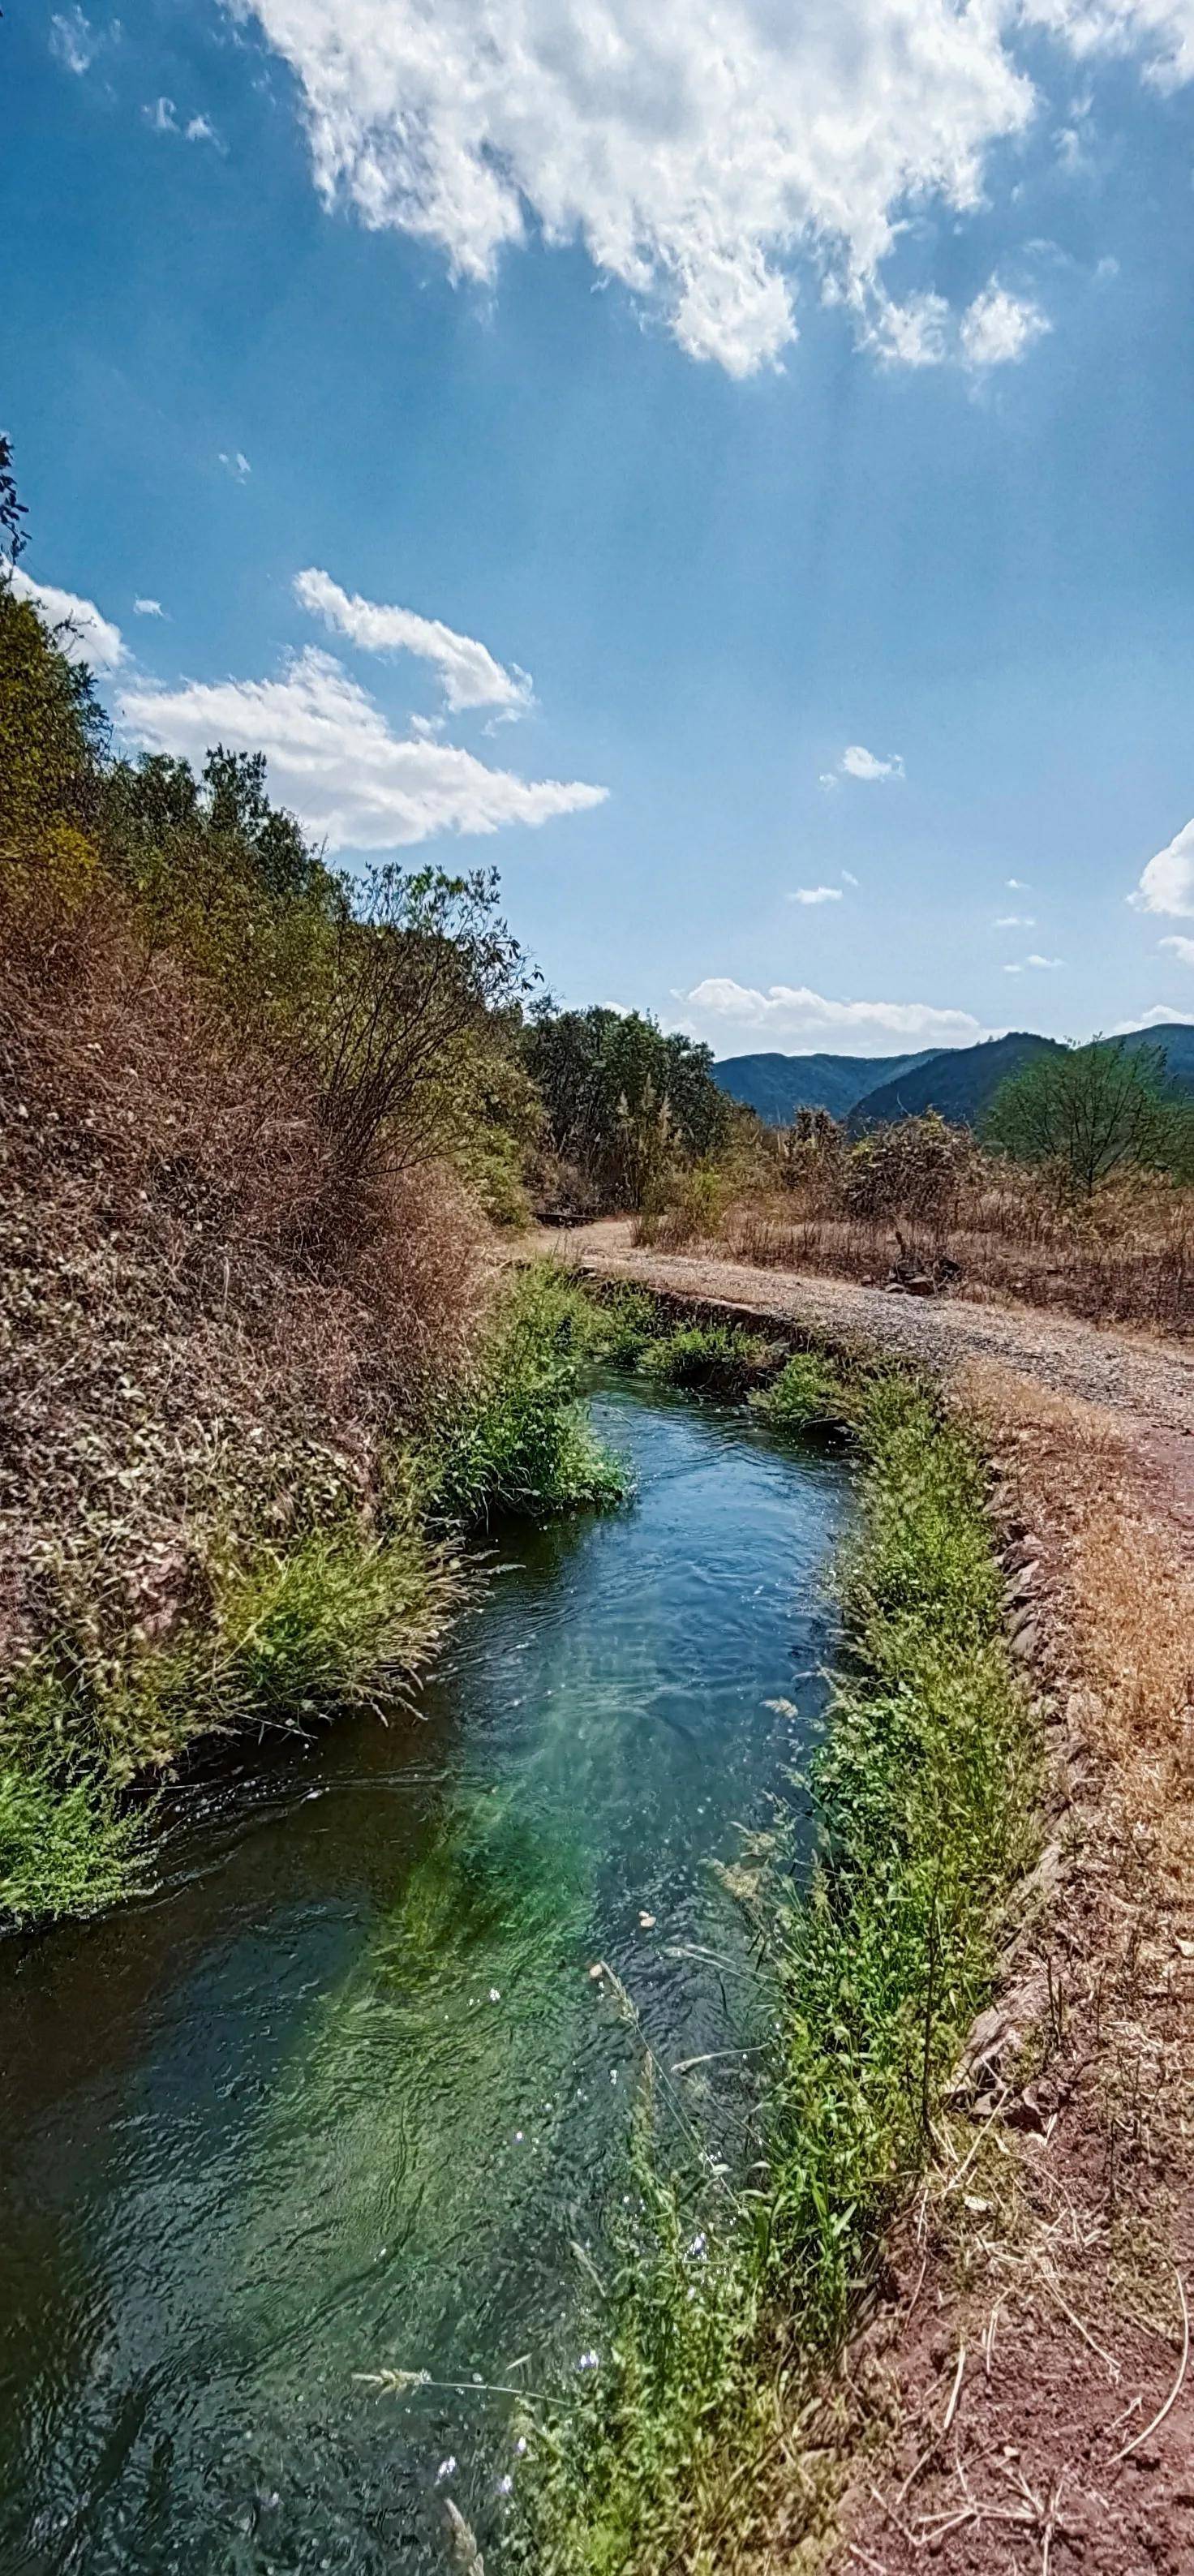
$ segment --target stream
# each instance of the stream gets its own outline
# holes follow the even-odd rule
[[[742,1827],[762,1826],[825,1698],[819,1670],[833,1638],[825,1569],[849,1506],[842,1456],[773,1438],[742,1411],[606,1382],[592,1403],[598,1433],[631,1461],[637,1492],[621,1513],[492,1532],[491,1571],[410,1715],[350,1718],[311,1741],[287,1740],[177,1794],[153,1896],[98,1922],[0,1946],[4,2224],[0,2239],[0,2563],[7,2576],[418,2576],[450,2566],[443,2498],[452,2495],[499,2568],[503,2495],[518,2472],[509,2401],[486,2393],[488,2382],[539,2387],[591,2361],[573,2320],[581,2283],[572,2242],[600,2247],[601,2212],[621,2186],[639,2047],[596,1964],[613,1966],[664,2064],[707,2058],[680,2078],[711,2142],[732,2161],[750,2102],[750,2067],[770,2010],[742,1916],[709,1864],[735,1860]],[[357,2377],[389,2367],[459,2385],[387,2394]]]

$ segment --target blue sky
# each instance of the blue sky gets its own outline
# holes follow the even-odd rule
[[[380,853],[500,866],[508,913],[561,999],[643,1005],[715,1046],[888,1052],[1026,1024],[1066,1034],[1194,1013],[1194,293],[1194,0],[668,0],[257,0],[129,0],[118,15],[32,5],[2,21],[6,361],[0,401],[31,515],[25,575],[93,606],[92,657],[127,740],[201,753],[217,736],[267,748],[273,785],[355,868]]]

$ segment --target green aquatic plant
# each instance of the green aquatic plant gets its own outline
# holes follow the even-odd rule
[[[852,1389],[862,1468],[861,1529],[842,1559],[844,1666],[808,1785],[818,1834],[812,1873],[798,1872],[791,1832],[783,1833],[755,1915],[779,1996],[774,2046],[762,2061],[761,2161],[740,2185],[693,2152],[686,2124],[641,2121],[631,2148],[631,2202],[611,2231],[602,2302],[590,2325],[600,2362],[570,2405],[539,2424],[519,2509],[516,2552],[540,2576],[660,2576],[663,2569],[741,2563],[767,2534],[777,2460],[799,2455],[799,2414],[845,2335],[878,2259],[883,2232],[930,2143],[933,2121],[966,2027],[991,1990],[1004,1905],[1038,1840],[1038,1754],[1031,1708],[1002,1636],[1000,1572],[987,1513],[984,1463],[970,1438],[913,1379],[892,1372]]]

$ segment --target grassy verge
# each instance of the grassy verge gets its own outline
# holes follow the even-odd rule
[[[586,1366],[605,1349],[605,1331],[585,1297],[554,1266],[542,1263],[511,1280],[468,1364],[423,1414],[410,1440],[390,1443],[378,1504],[368,1518],[321,1492],[295,1498],[297,1530],[286,1542],[249,1538],[228,1524],[194,1534],[196,1607],[157,1639],[131,1622],[99,1644],[84,1615],[11,1675],[0,1699],[0,1920],[23,1925],[102,1910],[144,1883],[151,1859],[153,1810],[130,1808],[129,1784],[162,1773],[198,1736],[309,1726],[353,1705],[394,1706],[433,1650],[461,1587],[454,1537],[499,1511],[535,1516],[615,1503],[626,1489],[622,1471],[593,1438],[581,1403]]]
[[[793,1363],[782,1405],[850,1419],[861,1455],[861,1528],[842,1565],[843,1668],[810,1783],[819,1836],[811,1879],[781,1834],[759,1909],[778,1994],[777,2040],[761,2107],[763,2158],[737,2186],[702,2153],[672,2083],[648,2067],[632,2155],[634,2187],[610,2237],[602,2290],[580,2332],[598,2358],[566,2407],[530,2433],[532,2464],[520,2508],[516,2553],[543,2576],[747,2567],[764,2554],[780,2485],[800,2484],[800,2413],[845,2337],[878,2259],[882,2235],[923,2157],[944,2084],[968,2025],[990,1990],[1005,1898],[1032,1853],[1036,1778],[1032,1720],[1001,1635],[1001,1578],[992,1543],[982,1460],[963,1429],[943,1419],[930,1394],[900,1375],[844,1382],[825,1364]],[[790,2550],[817,2522],[811,2502],[784,2535]]]

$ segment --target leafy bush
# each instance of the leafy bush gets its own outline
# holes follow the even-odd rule
[[[797,1430],[816,1422],[842,1422],[850,1419],[855,1409],[853,1392],[831,1361],[814,1352],[799,1352],[787,1361],[777,1378],[750,1398],[753,1406],[774,1428]]]
[[[1194,1106],[1169,1092],[1164,1048],[1098,1040],[1035,1059],[1001,1085],[986,1117],[984,1139],[1016,1160],[1055,1167],[1071,1190],[1087,1198],[1124,1168],[1164,1171],[1186,1181],[1194,1176]]]

